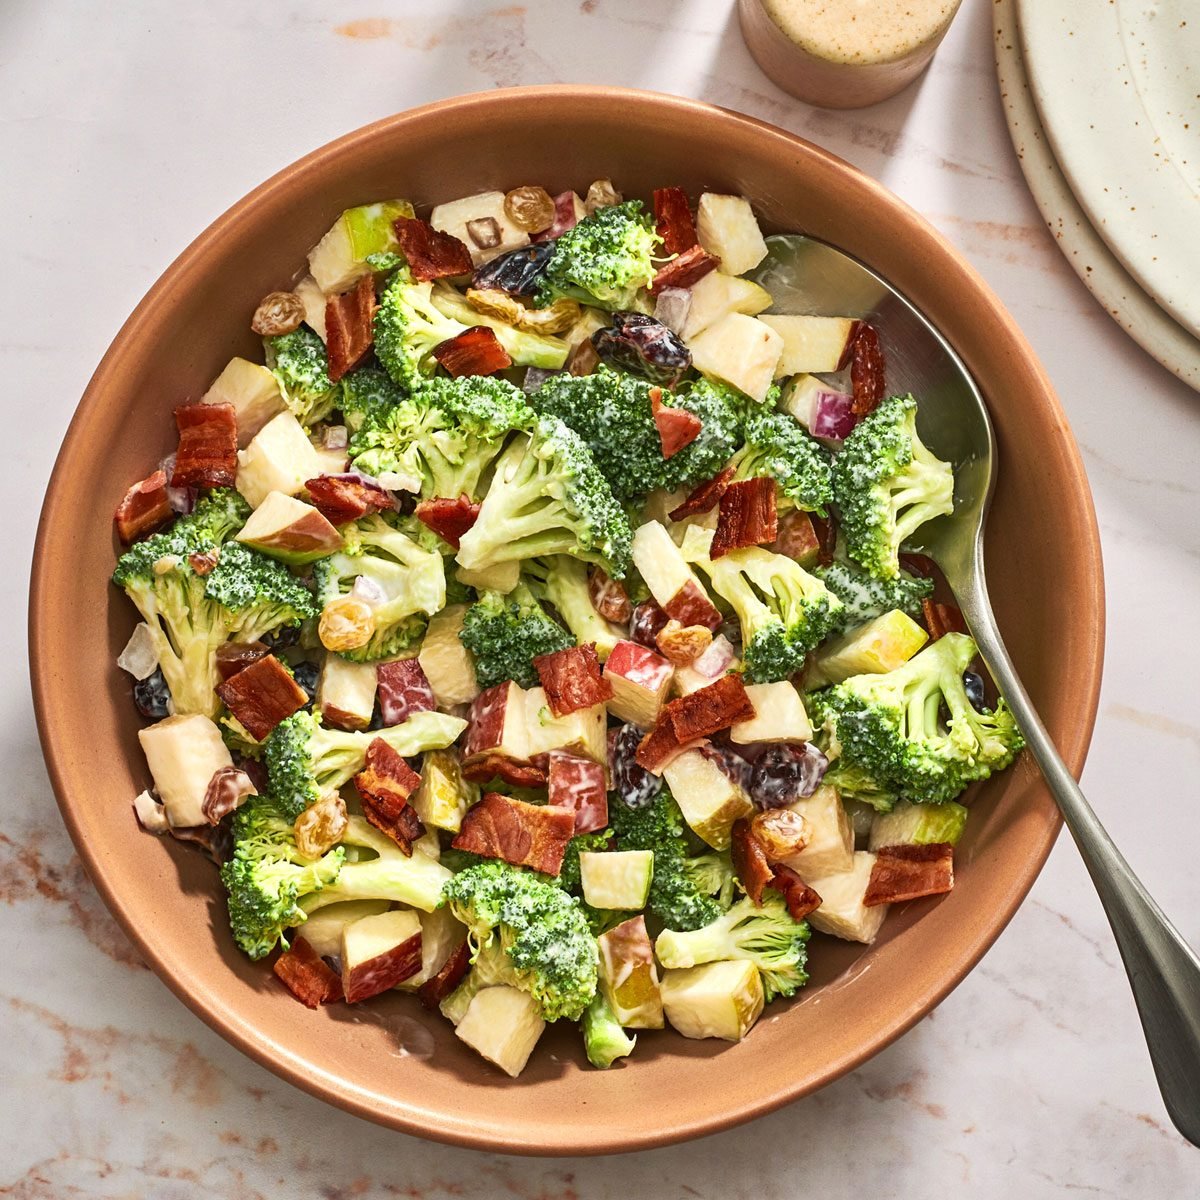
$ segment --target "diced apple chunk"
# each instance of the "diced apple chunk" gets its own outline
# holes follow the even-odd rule
[[[703,248],[720,259],[723,270],[732,276],[741,275],[758,265],[767,255],[768,249],[749,201],[741,196],[712,193],[703,193],[698,203],[696,228],[698,240]]]
[[[320,463],[316,452],[296,417],[290,412],[282,412],[267,423],[238,455],[237,489],[252,507],[257,508],[272,492],[280,492],[288,496],[295,496],[303,489],[306,481],[320,473]]]
[[[511,759],[526,760],[532,755],[529,728],[530,709],[527,704],[527,695],[513,680],[493,687],[482,693],[472,702],[465,744],[465,753],[469,756],[480,754],[497,754]]]
[[[370,724],[374,711],[377,687],[377,669],[375,663],[355,663],[336,654],[327,654],[319,676],[316,699],[318,709],[325,724],[343,730],[365,730]]]
[[[782,337],[782,355],[776,373],[777,378],[790,375],[829,373],[837,371],[848,343],[858,322],[854,318],[840,317],[765,314],[759,319],[769,325]]]
[[[729,1041],[738,1041],[748,1033],[762,1012],[764,1001],[763,988],[757,967],[745,959],[713,962],[690,968],[664,971],[661,987],[666,1018],[674,1029],[687,1038],[719,1038]]]
[[[429,913],[418,913],[421,927],[421,965],[419,971],[396,985],[402,990],[414,991],[436,974],[466,937],[468,931],[452,914],[446,906]]]
[[[657,521],[647,521],[635,531],[632,546],[633,562],[655,601],[665,608],[691,583],[706,596],[702,585],[665,527]]]
[[[585,902],[595,908],[621,911],[642,909],[646,904],[653,872],[654,852],[647,850],[627,850],[629,851],[581,852],[579,858],[582,891]]]
[[[421,769],[421,784],[409,799],[423,824],[432,829],[443,829],[456,834],[461,828],[462,818],[470,804],[478,798],[478,788],[462,778],[460,762],[456,751],[449,749],[426,752]]]
[[[209,783],[218,769],[232,765],[232,759],[217,726],[209,717],[199,714],[169,716],[137,733],[168,821],[174,827],[192,827],[208,824],[203,807]]]
[[[623,721],[632,723],[648,730],[656,720],[668,693],[674,671],[671,663],[646,647],[632,641],[622,640],[613,648],[605,665],[604,673],[614,692],[607,705],[609,713]]]
[[[597,704],[558,718],[551,713],[544,688],[536,687],[525,692],[528,745],[527,754],[529,758],[558,749],[571,750],[596,762],[603,763],[607,762],[607,715],[605,704]]]
[[[274,374],[264,366],[236,356],[227,365],[202,397],[202,403],[231,403],[235,408],[239,446],[244,448],[251,440],[272,418],[285,411],[286,407],[279,384]]]
[[[319,467],[319,474],[330,475],[338,475],[348,470],[349,464],[349,457],[348,450],[344,448],[338,449],[325,446],[315,438],[310,438],[316,454]]]
[[[320,957],[338,957],[341,953],[343,932],[346,926],[369,916],[375,916],[388,911],[390,904],[385,900],[359,900],[334,903],[313,913],[304,923],[299,932]]]
[[[828,642],[813,655],[806,672],[805,683],[809,688],[839,683],[858,674],[887,673],[901,666],[915,655],[928,640],[928,633],[915,621],[901,610],[892,610]]]
[[[599,986],[623,1028],[658,1029],[664,1026],[663,1005],[657,967],[643,916],[639,914],[608,931],[597,939],[600,956]]]
[[[698,836],[715,849],[724,850],[729,846],[732,825],[737,820],[752,815],[753,806],[745,791],[725,774],[717,764],[698,750],[687,750],[665,766],[662,773],[689,826]]]
[[[459,639],[468,605],[457,604],[447,606],[431,618],[418,657],[420,665],[428,679],[438,705],[445,708],[472,701],[480,692],[471,655]]]
[[[786,681],[746,685],[746,691],[755,710],[755,717],[747,721],[735,723],[730,730],[730,740],[743,744],[762,742],[794,742],[811,740],[813,731],[800,694],[792,684]]]
[[[760,318],[735,313],[725,317],[688,341],[694,367],[701,373],[729,384],[759,402],[764,400],[775,378],[783,348],[783,338]]]
[[[689,289],[691,301],[680,337],[686,342],[733,312],[753,316],[770,307],[773,302],[771,294],[757,284],[717,270],[704,276]]]
[[[458,567],[456,572],[458,581],[465,586],[480,590],[489,589],[506,595],[517,586],[520,574],[520,562],[515,560],[476,570]]]
[[[826,876],[851,869],[854,850],[854,831],[836,790],[830,786],[821,786],[809,797],[795,801],[788,807],[807,821],[812,833],[803,851],[786,860],[785,864],[795,870],[808,883],[813,876]]]
[[[545,1026],[536,1001],[528,993],[509,986],[490,986],[478,991],[471,1000],[465,1014],[456,1026],[456,1035],[484,1058],[515,1078],[522,1072]]]
[[[889,905],[883,904],[867,907],[863,901],[876,859],[876,854],[866,851],[854,852],[852,864],[849,869],[833,874],[815,877],[805,877],[805,881],[821,896],[822,904],[806,918],[818,930],[844,939],[869,944],[873,942],[886,915]]]
[[[314,507],[292,496],[276,491],[268,494],[247,520],[235,539],[290,565],[303,565],[332,554],[342,547],[342,537],[325,516]]]
[[[410,909],[398,909],[367,917],[346,925],[342,932],[341,956],[342,981],[346,1002],[351,1003],[362,1001],[392,988],[419,971],[421,964],[421,924],[417,913]]]
[[[311,275],[305,277],[292,289],[304,307],[304,320],[323,341],[327,340],[325,319],[327,298]]]
[[[360,277],[371,271],[366,261],[368,255],[396,250],[398,244],[392,224],[399,216],[414,216],[412,205],[405,200],[393,200],[366,205],[346,210],[307,256],[312,278],[323,293],[331,295],[345,291]]]
[[[430,217],[430,223],[434,228],[450,234],[466,244],[471,253],[473,263],[477,266],[505,252],[528,245],[530,241],[528,233],[515,225],[504,210],[504,192],[490,191],[435,206]]]

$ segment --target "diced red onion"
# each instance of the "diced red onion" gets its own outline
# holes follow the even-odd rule
[[[329,450],[347,449],[349,437],[347,427],[343,425],[327,425],[322,432],[322,445]]]
[[[137,680],[143,680],[153,674],[159,663],[159,655],[153,632],[144,620],[137,625],[117,661],[117,665]]]
[[[364,575],[358,575],[350,592],[350,596],[363,602],[373,608],[383,603],[387,597],[382,587],[374,580]]]
[[[522,389],[527,395],[537,391],[547,379],[555,375],[565,373],[561,370],[556,370],[533,367],[528,367],[522,382]]]
[[[702,654],[697,657],[691,665],[693,670],[707,678],[715,678],[725,672],[736,656],[732,643],[722,634],[718,634]]]
[[[653,317],[678,335],[682,335],[687,321],[692,301],[691,289],[667,287],[658,294]]]

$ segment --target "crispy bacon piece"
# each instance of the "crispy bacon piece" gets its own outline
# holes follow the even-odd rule
[[[730,854],[735,874],[755,907],[762,907],[762,892],[771,882],[773,872],[763,845],[753,833],[749,819],[742,818],[734,822],[731,832]]]
[[[816,891],[802,880],[794,870],[782,864],[776,864],[773,869],[773,875],[768,886],[782,894],[789,913],[794,920],[801,920],[821,906],[822,899]]]
[[[377,737],[369,744],[364,769],[354,776],[354,783],[360,795],[364,814],[369,822],[393,839],[405,854],[411,856],[413,842],[426,832],[416,812],[408,802],[408,798],[420,784],[420,775],[409,767],[402,756],[383,739]]]
[[[817,559],[818,564],[823,567],[831,565],[833,561],[837,538],[837,523],[832,515],[822,517],[816,514],[808,514],[818,537],[819,547]]]
[[[695,741],[681,741],[677,735],[673,724],[665,714],[665,707],[656,724],[642,739],[635,754],[635,762],[645,770],[656,776],[661,775],[663,769],[686,750],[696,747],[699,743]]]
[[[239,807],[246,797],[258,794],[258,789],[247,773],[243,770],[231,765],[225,765],[216,770],[208,783],[201,810],[209,824],[216,826],[227,815]]]
[[[724,621],[721,614],[695,579],[689,579],[675,596],[663,608],[668,618],[677,620],[684,626],[702,625],[715,633]]]
[[[706,686],[668,703],[660,717],[660,724],[670,722],[679,741],[685,742],[707,737],[738,722],[752,719],[756,713],[740,675],[728,674]]]
[[[791,558],[804,568],[811,568],[817,564],[821,546],[810,515],[801,509],[793,509],[778,519],[778,535],[770,548],[775,552]]]
[[[687,194],[681,187],[656,188],[653,195],[656,230],[663,243],[663,251],[669,255],[680,255],[698,245],[696,230]]]
[[[432,1011],[437,1009],[443,999],[455,990],[466,974],[471,962],[471,952],[468,943],[464,941],[458,945],[437,973],[420,986],[417,991],[418,998],[424,1007]]]
[[[499,341],[495,332],[491,327],[481,325],[468,328],[454,337],[442,342],[433,348],[432,355],[452,376],[489,375],[505,369],[512,365],[512,359]]]
[[[560,872],[567,845],[575,831],[575,810],[561,806],[531,804],[489,791],[463,817],[461,829],[452,842],[452,847],[557,876]]]
[[[268,647],[259,641],[245,643],[229,642],[220,644],[215,653],[215,659],[217,670],[223,680],[227,680],[239,672],[270,653]]]
[[[533,663],[546,694],[548,706],[555,717],[563,717],[582,709],[606,702],[613,695],[611,683],[602,675],[595,644],[589,643],[534,657]]]
[[[885,362],[877,331],[870,325],[861,321],[856,324],[838,365],[840,371],[850,366],[853,396],[852,412],[857,418],[867,415],[881,402],[885,394]]]
[[[948,632],[965,633],[967,629],[960,609],[955,605],[934,601],[927,597],[922,599],[922,609],[924,620],[932,642],[938,640]]]
[[[312,504],[332,525],[339,526],[358,519],[370,513],[387,511],[395,508],[395,503],[388,491],[376,483],[354,474],[323,475],[307,480],[305,486]]]
[[[437,706],[432,687],[418,659],[413,658],[378,663],[376,668],[378,696],[381,716],[384,726],[389,727],[400,724],[416,712],[435,711]]]
[[[735,469],[731,466],[725,468],[713,478],[698,485],[682,503],[668,513],[669,518],[675,522],[688,516],[707,512],[716,507],[732,479]]]
[[[325,315],[328,373],[330,380],[336,382],[363,360],[373,345],[373,319],[376,307],[374,276],[369,273],[360,278],[354,288],[347,292],[329,298],[326,304]]]
[[[775,481],[768,477],[762,476],[747,480],[730,483],[720,498],[718,523],[711,543],[710,558],[715,559],[736,549],[773,542],[778,534]]]
[[[423,282],[443,278],[470,275],[473,269],[471,253],[465,243],[452,235],[436,229],[428,222],[419,218],[399,217],[394,222],[395,233],[414,279]]]
[[[129,544],[141,537],[151,533],[171,518],[173,512],[167,493],[167,482],[164,470],[157,470],[147,478],[131,486],[118,505],[113,517],[118,536],[123,544]]]
[[[235,487],[238,449],[236,410],[231,403],[196,403],[176,407],[175,417],[179,438],[171,480],[172,488]]]
[[[511,786],[533,788],[547,786],[547,774],[544,769],[531,762],[511,758],[501,754],[485,752],[471,757],[464,761],[462,769],[463,779],[478,783],[487,783],[494,779],[499,778]]]
[[[482,505],[472,502],[465,493],[456,499],[436,498],[419,502],[415,509],[415,514],[420,521],[456,549],[460,546],[461,537],[474,525]]]
[[[686,409],[665,406],[662,402],[662,388],[655,387],[650,389],[653,417],[660,440],[661,452],[664,459],[668,459],[696,440],[703,427],[701,419]]]
[[[702,249],[698,244],[684,251],[657,271],[649,288],[651,294],[656,295],[665,288],[689,288],[705,276],[718,268],[720,260]]]
[[[272,654],[265,654],[217,685],[217,694],[247,731],[258,741],[264,740],[279,723],[308,704],[308,696],[280,661]]]
[[[628,593],[623,583],[613,579],[600,567],[594,565],[588,573],[588,593],[593,607],[598,614],[607,620],[624,625],[631,619],[632,607]]]
[[[608,808],[605,769],[602,765],[584,757],[561,750],[553,750],[549,752],[548,781],[549,804],[569,808],[574,814],[574,833],[579,834],[603,829],[608,823]]]
[[[276,959],[273,965],[273,972],[295,998],[312,1010],[323,1004],[342,1000],[344,996],[340,977],[316,953],[302,936],[295,936],[290,948]]]
[[[948,893],[954,885],[953,846],[947,842],[921,845],[898,845],[882,848],[876,852],[876,859],[863,900],[864,906],[895,903],[927,896]]]

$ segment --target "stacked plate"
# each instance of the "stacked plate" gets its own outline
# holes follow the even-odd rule
[[[995,7],[997,70],[1011,136],[1033,197],[1073,268],[1110,314],[1157,360],[1191,385],[1200,389],[1200,14],[1190,0],[997,0]]]

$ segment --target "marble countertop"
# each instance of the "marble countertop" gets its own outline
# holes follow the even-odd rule
[[[277,1197],[576,1200],[639,1196],[774,1200],[797,1196],[1169,1197],[1200,1193],[1200,1156],[1171,1129],[1158,1095],[1114,942],[1073,846],[1064,837],[1019,914],[978,968],[930,1017],[856,1073],[771,1117],[697,1143],[608,1160],[527,1161],[441,1147],[368,1125],[300,1093],[236,1052],[189,1013],[140,961],[89,885],[57,813],[39,752],[29,700],[24,639],[27,569],[44,480],[79,393],[127,313],[190,237],[261,179],[333,136],[402,108],[461,92],[531,82],[615,82],[699,97],[777,123],[852,161],[922,211],[965,253],[1013,312],[1047,365],[1073,424],[1095,493],[1106,559],[1109,618],[1105,687],[1084,787],[1136,870],[1194,943],[1200,938],[1200,875],[1191,862],[1200,742],[1196,704],[1200,643],[1194,632],[1200,586],[1200,398],[1143,354],[1101,310],[1062,259],[1028,195],[1008,139],[993,71],[990,4],[967,0],[930,72],[917,87],[870,111],[841,113],[810,109],[775,89],[757,70],[739,38],[731,0],[442,0],[329,5],[315,0],[87,3],[83,0],[8,0],[0,14],[0,260],[9,264],[0,297],[0,346],[10,416],[20,412],[3,471],[5,656],[0,727],[8,788],[0,809],[0,1035],[8,1048],[0,1079],[0,1195],[16,1197]]]

